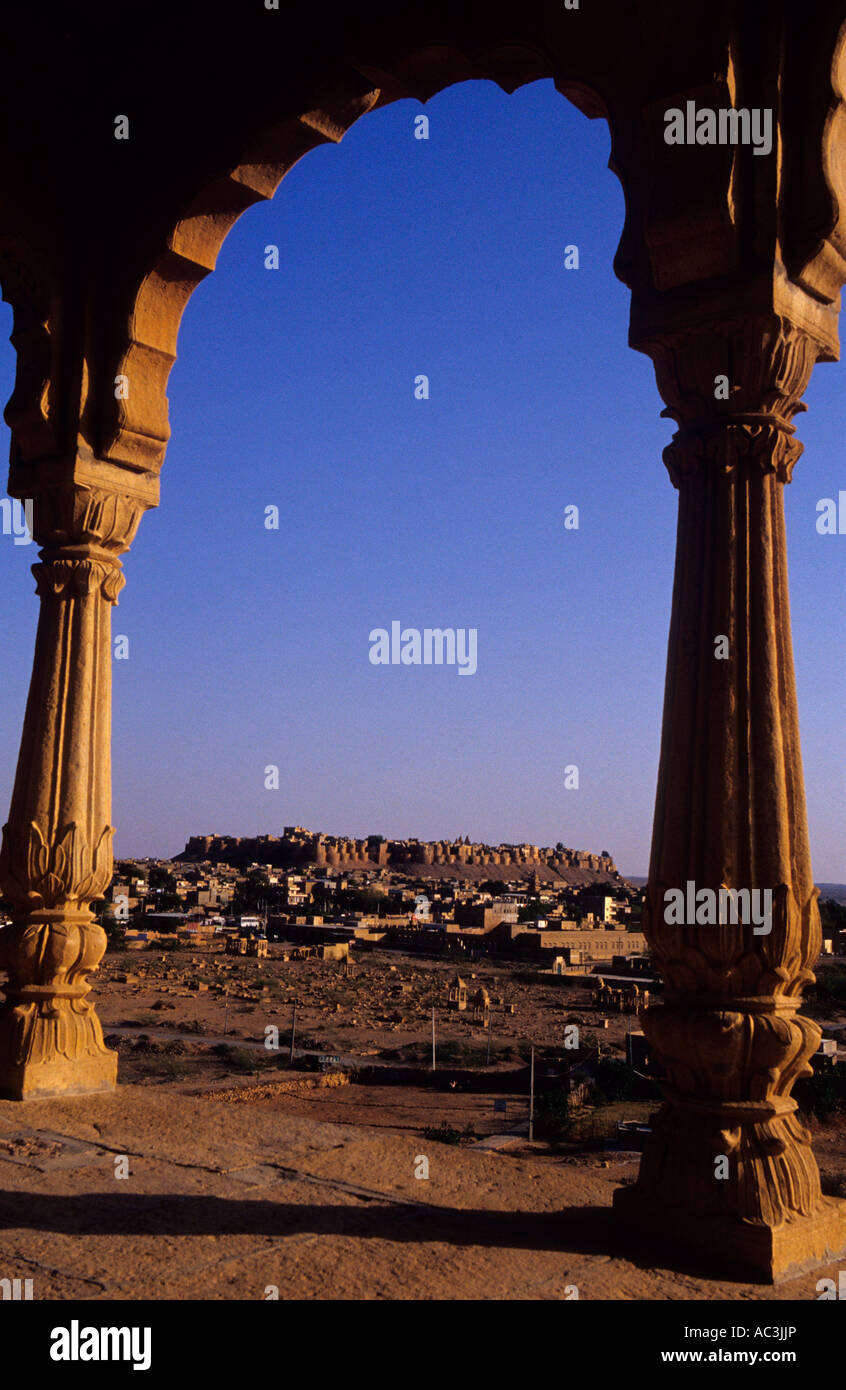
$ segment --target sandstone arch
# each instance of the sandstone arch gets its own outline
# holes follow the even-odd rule
[[[490,79],[508,93],[535,80],[554,77],[553,61],[533,48],[510,45],[471,56],[454,48],[443,47],[415,50],[386,70],[371,68],[351,71],[329,88],[317,91],[294,116],[267,124],[249,137],[233,168],[222,168],[187,199],[167,236],[165,249],[159,252],[140,283],[130,315],[128,339],[117,368],[133,379],[138,368],[156,387],[135,404],[120,402],[120,409],[110,409],[104,447],[111,457],[131,456],[127,436],[140,435],[161,441],[161,458],[169,435],[165,396],[168,374],[175,359],[180,321],[193,289],[214,269],[223,242],[239,217],[257,201],[274,198],[285,176],[303,156],[323,142],[339,142],[354,123],[369,112],[396,100],[413,97],[425,101],[458,81]],[[592,117],[605,114],[600,97],[580,84],[562,84],[560,90]]]

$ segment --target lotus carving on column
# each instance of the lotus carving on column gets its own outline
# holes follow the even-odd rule
[[[0,853],[0,874],[7,896],[30,909],[52,909],[72,903],[88,903],[104,894],[110,881],[113,863],[111,841],[114,829],[107,825],[101,832],[93,850],[89,851],[86,834],[76,822],[69,823],[51,843],[45,837],[37,823],[32,821],[23,843],[5,826]]]
[[[751,995],[784,995],[799,998],[805,985],[815,981],[811,967],[818,954],[821,938],[817,904],[818,890],[814,888],[808,900],[800,906],[792,889],[782,882],[772,890],[772,928],[767,936],[754,937],[748,925],[727,923],[716,925],[685,925],[666,922],[664,908],[668,888],[676,886],[658,882],[647,889],[644,913],[644,929],[668,990],[681,995],[731,997]]]

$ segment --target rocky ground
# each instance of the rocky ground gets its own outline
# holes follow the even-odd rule
[[[233,1041],[263,1041],[268,1026],[279,1029],[280,1049],[289,1044],[295,1003],[297,1046],[384,1060],[413,1060],[415,1048],[430,1057],[432,1007],[436,1010],[437,1043],[446,1049],[444,1061],[485,1060],[488,1035],[469,1007],[463,1014],[448,1009],[449,984],[456,974],[457,965],[376,951],[355,962],[353,978],[345,978],[342,963],[312,959],[307,961],[260,960],[228,956],[221,952],[195,953],[171,951],[107,955],[95,979],[96,1004],[105,1030],[126,1023],[156,1031],[193,1028],[205,1035],[230,1036]],[[492,1003],[492,1060],[515,1060],[532,1046],[561,1046],[565,1024],[576,1020],[585,1042],[598,1041],[609,1054],[624,1056],[626,1031],[638,1025],[632,1016],[611,1015],[604,1024],[602,1014],[593,1005],[593,986],[534,976],[532,971],[481,962],[459,966],[471,996],[479,986],[487,989]]]
[[[637,1020],[614,1015],[604,1029],[586,987],[527,982],[521,972],[482,964],[467,985],[485,984],[497,1004],[490,1089],[431,1086],[426,1065],[401,1084],[351,1084],[347,1076],[288,1070],[285,1042],[296,997],[299,1041],[392,1066],[431,1040],[431,1004],[436,1006],[439,1044],[474,1062],[486,1043],[480,1027],[444,1008],[452,966],[389,955],[369,957],[347,981],[335,964],[148,953],[107,958],[95,982],[98,1006],[110,1044],[119,1050],[121,1087],[114,1094],[0,1105],[0,1277],[33,1278],[36,1299],[171,1298],[261,1299],[274,1284],[284,1299],[567,1299],[577,1287],[581,1299],[815,1300],[822,1270],[776,1287],[727,1280],[723,1271],[627,1240],[611,1218],[612,1191],[636,1178],[638,1156],[608,1145],[620,1118],[646,1118],[653,1103],[625,1102],[582,1113],[576,1133],[554,1145],[528,1142],[526,1093],[501,1089],[504,1073],[520,1066],[528,1044],[560,1045],[564,1023],[573,1019],[611,1055],[622,1055],[625,1033]],[[825,1192],[846,1197],[846,1124],[811,1122]],[[268,1025],[281,1029],[282,1055],[269,1053],[262,1043]]]

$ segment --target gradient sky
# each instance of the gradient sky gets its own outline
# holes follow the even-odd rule
[[[196,291],[185,314],[169,392],[172,431],[158,511],[146,514],[130,556],[112,630],[130,638],[130,660],[114,662],[114,841],[118,855],[174,855],[191,833],[274,834],[291,822],[336,833],[527,841],[611,852],[624,873],[647,872],[673,570],[676,496],[660,457],[674,427],[663,419],[650,359],[627,348],[629,295],[611,268],[623,221],[623,191],[607,167],[610,136],[542,81],[508,96],[489,82],[452,87],[425,105],[403,100],[361,119],[339,145],[316,148],[290,172],[273,201],[247,211],[224,244],[216,271]],[[815,877],[846,882],[846,760],[842,713],[846,674],[846,537],[816,534],[816,501],[846,487],[844,365],[818,366],[798,426],[807,449],[786,492],[794,640]],[[0,801],[8,808],[38,612],[29,568],[36,551],[0,536],[6,658],[0,700]],[[469,678],[448,667],[373,667],[367,634],[397,620],[410,627],[476,627],[479,671]],[[8,399],[14,376],[13,350],[1,344],[0,385]],[[429,114],[430,140],[414,140],[414,115]],[[580,506],[580,531],[564,530],[564,507]],[[413,399],[416,374],[430,376],[430,400]],[[280,766],[280,790],[264,789],[265,765]],[[279,245],[280,270],[264,269],[265,245]],[[579,765],[580,790],[564,790],[566,765]],[[564,269],[564,247],[579,245],[580,269]],[[265,530],[264,508],[280,507],[280,530]],[[2,338],[11,331],[11,309],[2,305]]]

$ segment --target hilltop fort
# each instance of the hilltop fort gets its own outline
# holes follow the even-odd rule
[[[493,878],[528,879],[536,875],[541,881],[581,884],[620,878],[613,860],[607,852],[595,853],[562,847],[539,847],[530,843],[490,845],[472,842],[466,837],[455,840],[422,841],[415,839],[389,839],[379,836],[356,839],[290,826],[281,837],[270,835],[248,838],[213,835],[192,836],[176,859],[182,862],[226,863],[235,866],[257,863],[279,867],[310,866],[351,870],[389,870],[421,877],[479,880]]]

